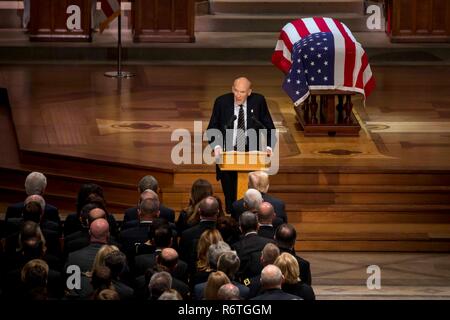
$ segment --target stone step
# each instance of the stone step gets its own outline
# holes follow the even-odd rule
[[[364,12],[364,1],[360,0],[329,0],[325,1],[309,0],[215,0],[210,2],[210,12],[214,14],[221,13],[236,13],[259,14],[271,14],[275,13],[280,14],[300,14],[321,15],[334,12],[335,13],[351,12],[360,14]]]
[[[222,14],[197,16],[195,22],[195,30],[198,32],[278,32],[289,22],[301,18],[311,17],[311,15],[303,14],[299,15],[291,14],[279,15],[281,14],[237,14],[226,13]],[[381,24],[382,28],[378,30],[369,30],[366,24],[367,16],[361,14],[351,13],[329,13],[328,17],[337,19],[342,22],[353,32],[384,32],[384,19]]]

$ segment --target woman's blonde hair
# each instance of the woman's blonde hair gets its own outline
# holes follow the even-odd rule
[[[298,262],[296,258],[290,254],[285,252],[278,256],[274,263],[281,271],[285,279],[285,283],[290,284],[294,284],[300,281],[299,273],[300,274],[299,266]]]
[[[221,271],[216,271],[218,272],[213,272],[209,275],[204,291],[204,299],[207,300],[218,300],[217,294],[220,287],[225,284],[231,283],[230,279],[228,277],[225,273]]]
[[[104,266],[105,266],[105,257],[110,253],[116,251],[120,251],[118,247],[113,245],[103,245],[99,250],[96,255],[93,263],[91,271],[86,272],[86,276],[91,277],[92,277],[93,272],[99,268],[97,267]]]
[[[211,244],[215,244],[219,242],[219,241],[223,241],[222,237],[220,233],[217,229],[208,229],[203,232],[197,244],[197,271],[205,271],[209,269],[209,264],[207,254],[209,248]]]

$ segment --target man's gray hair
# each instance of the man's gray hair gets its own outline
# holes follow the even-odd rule
[[[281,270],[276,266],[272,264],[270,264],[263,268],[263,269],[261,273],[261,277],[260,279],[262,288],[264,289],[271,288],[281,288],[281,285],[283,280],[283,276]]]
[[[244,201],[249,211],[258,210],[259,207],[263,201],[262,195],[261,194],[258,190],[254,189],[249,189],[245,192],[244,197]]]
[[[39,172],[31,172],[27,177],[25,181],[25,190],[28,196],[29,195],[42,195],[47,185],[47,180],[44,174],[43,174]]]
[[[220,300],[239,300],[240,298],[240,292],[238,287],[231,283],[229,283],[222,285],[219,289],[217,294],[217,298]]]
[[[161,292],[161,293],[172,288],[172,277],[169,272],[164,271],[160,271],[162,272],[157,272],[153,274],[149,282],[149,283],[148,287],[150,292],[155,291]]]
[[[156,178],[150,175],[147,175],[142,178],[141,179],[138,184],[139,191],[141,194],[144,190],[149,189],[155,191],[153,192],[157,192],[158,186],[158,182]]]
[[[217,241],[219,242],[210,245],[208,249],[207,256],[210,267],[215,269],[217,267],[217,263],[219,258],[223,253],[231,251],[231,248],[226,242],[222,241]]]

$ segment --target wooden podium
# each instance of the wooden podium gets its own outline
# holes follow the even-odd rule
[[[29,37],[30,41],[76,41],[89,42],[92,40],[91,35],[91,0],[32,0],[30,8]],[[73,10],[79,10],[80,27],[69,31],[68,24],[68,20],[73,13]]]
[[[263,171],[267,170],[270,166],[270,157],[267,156],[267,152],[256,151],[244,152],[228,151],[230,152],[223,152],[220,159],[219,168],[223,171],[237,171],[237,176],[238,180],[237,185],[237,199],[241,199],[248,188],[248,173],[254,171]]]

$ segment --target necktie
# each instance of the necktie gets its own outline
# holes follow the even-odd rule
[[[239,105],[239,112],[237,129],[236,140],[236,150],[239,151],[245,151],[246,140],[245,129],[245,121],[243,105]]]

